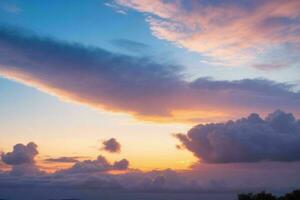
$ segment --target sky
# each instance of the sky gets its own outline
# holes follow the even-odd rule
[[[1,157],[0,166],[1,186],[24,184],[44,186],[66,183],[72,187],[74,182],[81,187],[118,188],[139,191],[235,191],[274,188],[281,191],[294,188],[300,184],[299,168],[300,154],[300,58],[300,2],[296,0],[227,1],[141,0],[62,0],[42,1],[0,0],[0,147]],[[82,181],[82,176],[95,178]],[[28,181],[27,176],[35,177],[33,181]]]

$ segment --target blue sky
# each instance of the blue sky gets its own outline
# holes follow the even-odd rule
[[[17,6],[18,11],[13,12],[4,8],[0,14],[0,22],[7,25],[18,26],[34,32],[39,35],[53,37],[60,40],[79,43],[85,45],[89,45],[123,53],[131,53],[112,44],[111,41],[118,39],[125,39],[143,43],[151,47],[145,52],[141,52],[142,55],[151,56],[170,62],[184,66],[187,74],[186,78],[190,79],[207,76],[222,80],[227,79],[231,80],[236,79],[261,77],[282,82],[298,82],[299,67],[294,66],[279,70],[265,71],[258,70],[247,66],[225,66],[206,62],[202,55],[185,49],[166,41],[158,39],[152,35],[148,25],[145,20],[145,14],[137,12],[133,10],[127,10],[126,14],[119,13],[113,8],[104,3],[112,3],[109,1],[92,0],[87,2],[85,1],[59,1],[43,2],[35,0],[31,0],[27,2],[21,1],[3,1],[3,5]]]

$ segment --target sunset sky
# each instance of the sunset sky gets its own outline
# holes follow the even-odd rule
[[[286,186],[291,188],[300,183],[299,167],[300,155],[300,48],[300,0],[243,0],[239,1],[229,0],[190,0],[62,0],[47,1],[31,0],[0,0],[0,150],[2,154],[0,173],[16,172],[27,175],[35,170],[50,174],[71,174],[84,169],[74,165],[84,166],[102,161],[98,156],[103,156],[110,162],[103,171],[107,174],[131,173],[136,170],[140,173],[149,173],[153,170],[170,170],[190,176],[205,174],[206,178],[224,179],[228,176],[237,181],[252,173],[259,178],[261,173],[278,180],[283,179],[277,174],[286,173]],[[261,184],[262,188],[272,185],[272,180]],[[21,144],[18,150],[12,150],[15,144]],[[271,167],[274,171],[264,172]]]

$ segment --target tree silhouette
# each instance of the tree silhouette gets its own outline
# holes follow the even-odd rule
[[[290,193],[288,193],[283,196],[278,198],[278,200],[300,200],[300,190],[296,190]]]
[[[239,200],[300,200],[300,190],[295,190],[294,192],[288,193],[283,196],[277,198],[277,197],[270,193],[266,193],[265,191],[255,194],[251,193],[245,194],[239,194],[238,197]]]
[[[239,194],[238,197],[239,200],[252,200],[253,198],[253,194],[251,193],[247,193],[249,194]]]

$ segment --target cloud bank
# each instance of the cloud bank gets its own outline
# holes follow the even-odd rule
[[[235,121],[229,121],[225,123],[214,123],[203,125],[198,125],[189,130],[187,134],[178,134],[174,135],[181,141],[183,147],[190,151],[203,162],[212,163],[235,163],[248,162],[271,161],[279,161],[283,162],[300,161],[300,120],[296,120],[292,114],[278,110],[272,113],[271,113],[264,119],[260,118],[258,114],[253,113],[246,118],[242,118]]]
[[[293,48],[289,50],[283,48],[281,52],[288,58],[291,52],[299,52],[300,36],[300,2],[297,0],[287,0],[237,1],[211,1],[207,0],[195,1],[173,0],[168,1],[162,0],[114,0],[117,5],[132,9],[147,14],[146,19],[154,36],[160,39],[167,40],[192,51],[197,52],[228,64],[233,64],[253,62],[258,54],[267,56],[271,48],[284,47],[288,46]],[[299,63],[299,59],[290,57],[290,59],[284,61],[275,59],[278,62],[287,66],[295,62]],[[274,59],[266,63],[259,63],[265,66],[273,63]]]
[[[263,162],[239,163],[246,161],[239,158],[238,163],[222,163],[218,162],[213,164],[201,163],[196,163],[189,169],[181,171],[175,171],[171,169],[161,170],[153,170],[147,172],[129,168],[129,161],[125,159],[113,162],[109,162],[105,157],[99,156],[94,160],[88,160],[78,161],[68,168],[50,173],[41,171],[42,167],[37,165],[36,157],[38,154],[36,143],[31,142],[26,145],[22,144],[15,145],[13,151],[2,155],[3,162],[12,166],[11,171],[0,171],[0,188],[7,192],[7,189],[12,190],[19,188],[34,188],[38,191],[44,191],[45,188],[49,194],[53,191],[70,189],[81,190],[98,190],[102,195],[101,191],[128,193],[134,192],[143,193],[162,193],[166,194],[183,193],[188,193],[242,191],[249,191],[265,189],[289,189],[299,186],[300,182],[299,171],[300,162]],[[226,159],[232,159],[232,152],[258,149],[258,158],[267,157],[276,157],[281,156],[280,161],[295,161],[299,160],[297,153],[299,148],[294,145],[299,143],[299,122],[294,119],[292,114],[287,114],[280,111],[273,112],[264,120],[260,118],[257,114],[252,114],[247,118],[229,122],[220,127],[215,133],[220,135],[219,131],[224,130],[228,136],[223,135],[217,138],[219,147],[223,150]],[[259,149],[266,136],[264,135],[268,135],[266,143],[271,143],[277,147],[269,150],[269,146],[264,147],[264,151]],[[229,138],[241,133],[242,131],[245,136],[234,137],[231,141],[244,141],[238,144],[234,143],[228,144]],[[62,162],[69,161],[69,157],[62,156],[56,160]],[[243,154],[253,159],[258,159],[251,154]],[[277,131],[275,136],[269,132],[273,129]],[[229,129],[240,133],[228,133]],[[210,126],[218,126],[218,124],[213,125],[207,125],[206,129]],[[244,149],[233,149],[237,146]],[[278,144],[283,144],[287,146],[276,146]],[[254,133],[249,133],[253,131],[253,127],[256,128]],[[289,135],[295,135],[294,139]],[[282,154],[278,154],[278,148]],[[232,128],[226,127],[231,124]],[[286,137],[277,134],[281,133]],[[251,134],[256,135],[251,138]],[[213,135],[209,138],[217,137]],[[286,153],[292,153],[288,156]]]
[[[77,162],[70,168],[62,170],[59,172],[57,173],[61,173],[66,174],[64,173],[71,174],[79,174],[105,172],[116,170],[127,170],[129,165],[129,161],[127,159],[123,159],[119,161],[116,161],[112,164],[106,160],[106,158],[100,155],[101,156],[98,156],[96,160],[89,160],[79,161]]]
[[[180,67],[164,63],[160,63],[144,57],[138,58],[109,52],[100,48],[82,46],[81,44],[68,43],[48,38],[39,37],[25,31],[19,31],[14,28],[0,27],[0,74],[5,77],[19,81],[60,97],[60,98],[87,104],[94,107],[111,111],[127,113],[139,119],[164,122],[199,122],[218,121],[236,117],[257,110],[263,113],[279,108],[299,114],[300,93],[293,91],[293,85],[258,79],[247,79],[236,81],[218,81],[206,78],[199,78],[195,81],[189,82],[183,79]]]
[[[4,173],[0,173],[0,183],[1,189],[30,188],[35,188],[39,190],[47,188],[47,192],[56,191],[59,189],[73,189],[78,190],[83,189],[87,190],[104,189],[111,192],[135,192],[146,193],[150,192],[161,193],[191,193],[214,192],[223,192],[234,191],[234,192],[259,190],[268,188],[273,190],[280,189],[285,189],[290,190],[291,188],[298,187],[300,182],[299,175],[299,163],[287,164],[280,165],[277,163],[251,166],[243,165],[222,165],[204,166],[200,169],[189,171],[175,171],[170,169],[164,170],[155,170],[147,172],[135,171],[131,171],[121,174],[97,173],[92,172],[86,173],[66,173],[59,172],[51,174],[32,175],[22,176],[14,176]]]

